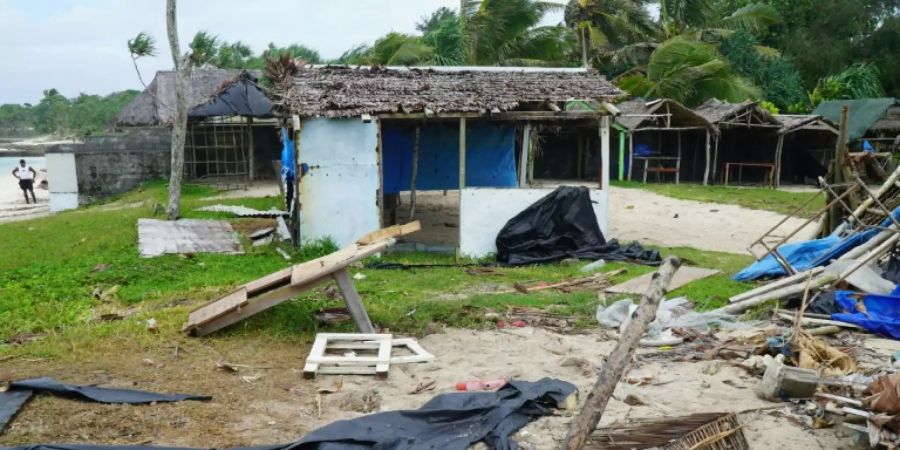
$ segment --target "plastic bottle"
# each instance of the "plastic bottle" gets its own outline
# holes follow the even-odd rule
[[[591,272],[598,269],[602,267],[606,264],[606,260],[600,259],[590,263],[584,266],[580,269],[581,272],[586,273]]]
[[[497,379],[493,380],[479,380],[456,383],[456,391],[489,391],[498,389],[506,384],[508,380],[506,379]]]

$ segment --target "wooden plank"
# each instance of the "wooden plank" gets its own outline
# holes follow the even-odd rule
[[[325,282],[328,278],[321,278],[302,285],[287,285],[260,295],[249,299],[247,305],[216,318],[203,324],[199,324],[193,328],[192,333],[196,336],[203,336],[219,330],[286,301],[294,298],[304,291],[321,283]]]
[[[826,319],[822,319],[807,317],[802,317],[800,322],[804,325],[839,326],[837,327],[863,330],[863,328],[857,325],[850,323]],[[783,320],[790,321],[794,321],[795,317],[793,315],[785,313],[776,313],[777,317]]]
[[[674,276],[669,287],[669,291],[674,290],[691,282],[720,273],[719,270],[685,266],[680,269]],[[649,273],[642,276],[634,278],[625,282],[606,289],[607,293],[625,293],[640,294],[645,293],[652,281],[653,273]]]
[[[366,245],[361,245],[353,244],[336,252],[317,259],[296,265],[292,269],[291,280],[291,284],[300,284],[330,275],[342,269],[355,262],[364,258],[380,252],[394,243],[392,239],[385,239]]]
[[[323,356],[327,345],[328,337],[317,335],[313,345],[310,351],[310,356]],[[305,378],[310,376],[314,377],[318,368],[318,364],[307,362],[303,370]]]
[[[392,347],[393,349],[391,339],[385,339],[381,341],[381,345],[378,352],[378,358],[379,362],[375,365],[376,376],[382,378],[387,378],[390,365]],[[365,319],[368,319],[367,315]]]
[[[365,235],[358,240],[356,244],[363,245],[367,245],[372,244],[387,238],[395,238],[416,232],[421,230],[421,223],[418,219],[407,224],[395,225],[375,231]]]
[[[362,333],[374,333],[375,329],[363,305],[360,297],[354,286],[351,278],[344,267],[332,274],[339,287],[352,317],[358,328]]]
[[[247,291],[243,286],[216,301],[208,303],[204,306],[193,311],[189,315],[188,320],[183,327],[183,331],[188,331],[197,326],[228,313],[247,304],[248,300]]]
[[[252,296],[276,286],[285,284],[290,281],[292,270],[291,268],[287,268],[271,274],[259,279],[250,282],[245,285],[248,295]]]

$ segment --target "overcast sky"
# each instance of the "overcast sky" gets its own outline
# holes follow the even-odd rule
[[[68,97],[74,97],[80,93],[105,94],[115,91],[140,88],[125,42],[142,30],[156,36],[159,56],[138,61],[147,82],[156,70],[170,68],[172,64],[165,33],[164,0],[0,0],[0,84],[0,103],[37,103],[45,89],[55,88]],[[335,58],[345,50],[359,43],[370,43],[389,31],[414,32],[415,22],[440,6],[457,7],[458,0],[179,0],[179,32],[183,47],[198,30],[205,30],[227,41],[241,40],[259,53],[270,41],[282,46],[292,43],[303,44],[318,50],[324,58]],[[562,12],[557,12],[545,18],[546,25],[562,22]]]

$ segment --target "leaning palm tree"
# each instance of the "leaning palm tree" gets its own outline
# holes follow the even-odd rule
[[[645,0],[570,0],[566,7],[564,18],[566,25],[575,32],[578,40],[582,59],[582,64],[586,67],[590,66],[595,52],[600,51],[606,53],[636,42],[646,41],[658,33],[658,29],[645,7]]]
[[[462,40],[466,47],[465,52],[469,64],[486,65],[504,64],[512,60],[543,60],[548,61],[559,57],[556,47],[550,47],[528,44],[529,36],[546,40],[547,36],[554,34],[553,27],[537,27],[545,14],[551,11],[561,9],[562,5],[554,2],[535,0],[462,0],[461,5],[460,27],[465,34]],[[537,49],[551,50],[554,54],[523,54],[522,49]]]
[[[619,86],[633,95],[648,98],[670,98],[689,106],[696,106],[710,98],[736,102],[760,98],[760,90],[748,81],[734,73],[729,65],[712,45],[677,36],[661,44],[652,54],[645,73],[634,73],[620,78]]]

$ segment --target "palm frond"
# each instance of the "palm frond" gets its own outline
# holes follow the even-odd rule
[[[730,15],[723,19],[722,23],[730,28],[748,30],[746,31],[757,32],[763,31],[771,26],[782,22],[781,14],[772,6],[764,3],[751,3],[736,10]]]

